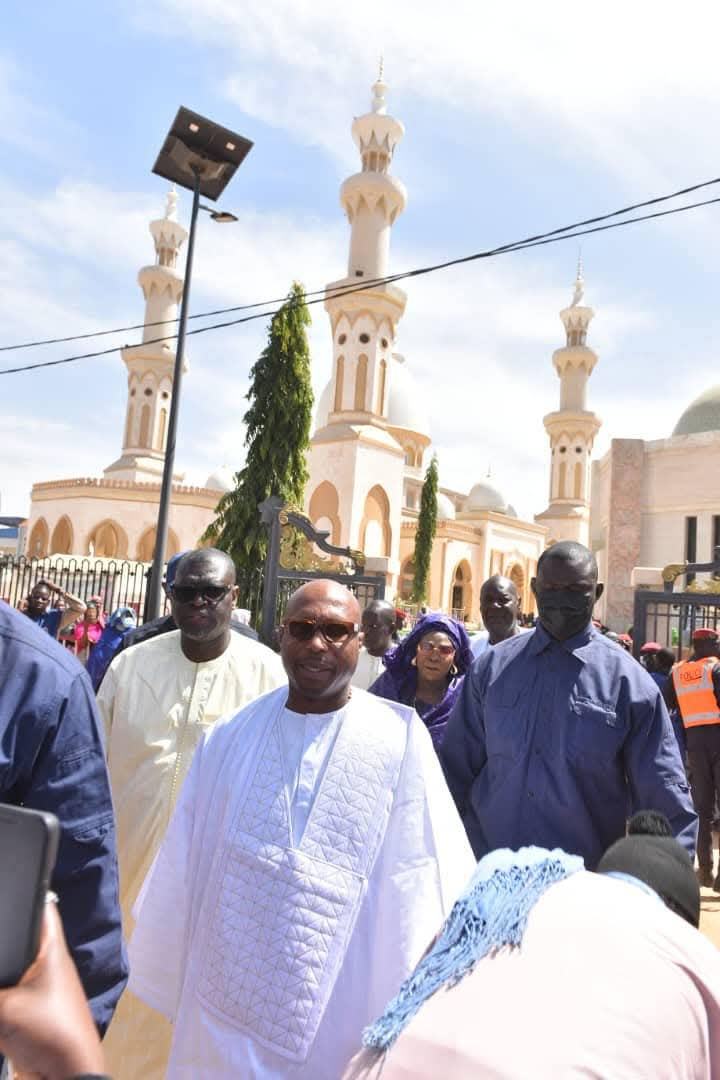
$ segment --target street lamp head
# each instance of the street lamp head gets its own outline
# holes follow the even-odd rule
[[[214,222],[219,223],[234,223],[239,220],[237,216],[227,211],[217,210],[213,210],[209,207],[201,204],[198,208],[208,213]]]
[[[181,186],[194,190],[198,178],[200,194],[213,201],[217,200],[253,145],[251,141],[181,106],[178,111],[153,168],[153,172]]]

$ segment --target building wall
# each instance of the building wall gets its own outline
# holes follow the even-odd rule
[[[46,523],[48,548],[52,546],[52,537],[63,517],[68,519],[73,534],[70,554],[87,555],[98,526],[108,522],[116,529],[120,544],[116,558],[138,559],[143,538],[156,526],[160,489],[158,485],[86,479],[34,485],[27,531],[28,542],[25,555],[36,555],[34,539],[42,529],[42,522]],[[222,493],[199,488],[174,489],[169,518],[170,541],[168,548],[183,550],[197,547],[203,533],[214,517],[214,508]]]

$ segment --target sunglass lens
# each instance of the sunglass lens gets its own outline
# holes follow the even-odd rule
[[[220,600],[224,596],[226,591],[225,587],[219,586],[207,586],[201,591],[205,599],[211,602],[215,602]]]
[[[309,641],[313,636],[317,625],[314,621],[296,620],[289,620],[286,624],[288,630],[291,636],[298,640]]]
[[[338,622],[326,622],[322,627],[322,631],[327,640],[334,643],[340,642],[346,639],[350,633],[350,629],[346,624]]]
[[[197,594],[196,590],[190,587],[174,586],[172,589],[172,594],[175,600],[180,603],[188,603],[192,601]]]

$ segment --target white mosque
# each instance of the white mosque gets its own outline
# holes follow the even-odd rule
[[[594,549],[607,590],[596,612],[612,629],[623,630],[632,619],[632,587],[657,584],[660,568],[671,562],[709,559],[720,537],[720,388],[711,388],[685,409],[670,438],[653,441],[615,439],[601,460],[592,461],[593,443],[602,422],[588,407],[588,381],[599,358],[586,339],[594,311],[584,303],[584,280],[579,266],[571,303],[560,312],[566,341],[551,357],[559,382],[559,408],[543,418],[550,446],[548,506],[531,521],[520,521],[507,497],[485,477],[466,494],[441,487],[438,502],[438,524],[430,571],[428,603],[433,607],[478,620],[480,584],[492,573],[501,572],[515,581],[526,612],[534,607],[529,586],[541,551],[554,540],[576,539]],[[342,183],[339,198],[351,228],[347,274],[326,287],[325,301],[333,336],[333,375],[319,398],[309,454],[306,511],[315,524],[329,532],[332,543],[364,550],[369,568],[386,576],[389,597],[408,598],[413,580],[413,553],[423,477],[432,453],[429,416],[409,364],[396,349],[398,325],[405,311],[406,295],[397,285],[381,282],[388,273],[391,228],[406,206],[406,188],[389,170],[405,127],[386,112],[386,86],[381,76],[372,88],[371,111],[353,121],[352,134],[360,155],[360,170]],[[151,223],[156,261],[138,274],[146,305],[143,343],[121,352],[128,372],[128,398],[121,454],[101,475],[37,483],[33,486],[26,555],[85,554],[146,562],[151,560],[171,395],[174,348],[172,341],[153,341],[158,331],[148,324],[175,318],[184,283],[176,262],[187,233],[177,220],[175,192],[169,194],[165,216]],[[202,487],[186,486],[178,473],[173,491],[167,554],[195,546],[213,516],[221,494],[232,487],[232,472],[226,468],[215,471]]]

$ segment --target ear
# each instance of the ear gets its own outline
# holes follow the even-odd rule
[[[604,583],[598,583],[596,587],[595,594],[595,601],[597,602],[603,594],[604,590]]]
[[[533,595],[537,596],[536,577],[532,577],[530,583],[530,587],[533,594]]]
[[[236,606],[236,602],[239,594],[239,587],[237,584],[232,587],[231,593],[233,602],[233,606]]]
[[[360,630],[358,633],[357,638],[358,642],[358,646],[361,647],[364,643],[365,636],[364,631]]]
[[[284,635],[285,627],[283,624],[280,624],[275,627],[275,634],[277,642],[281,643]]]

